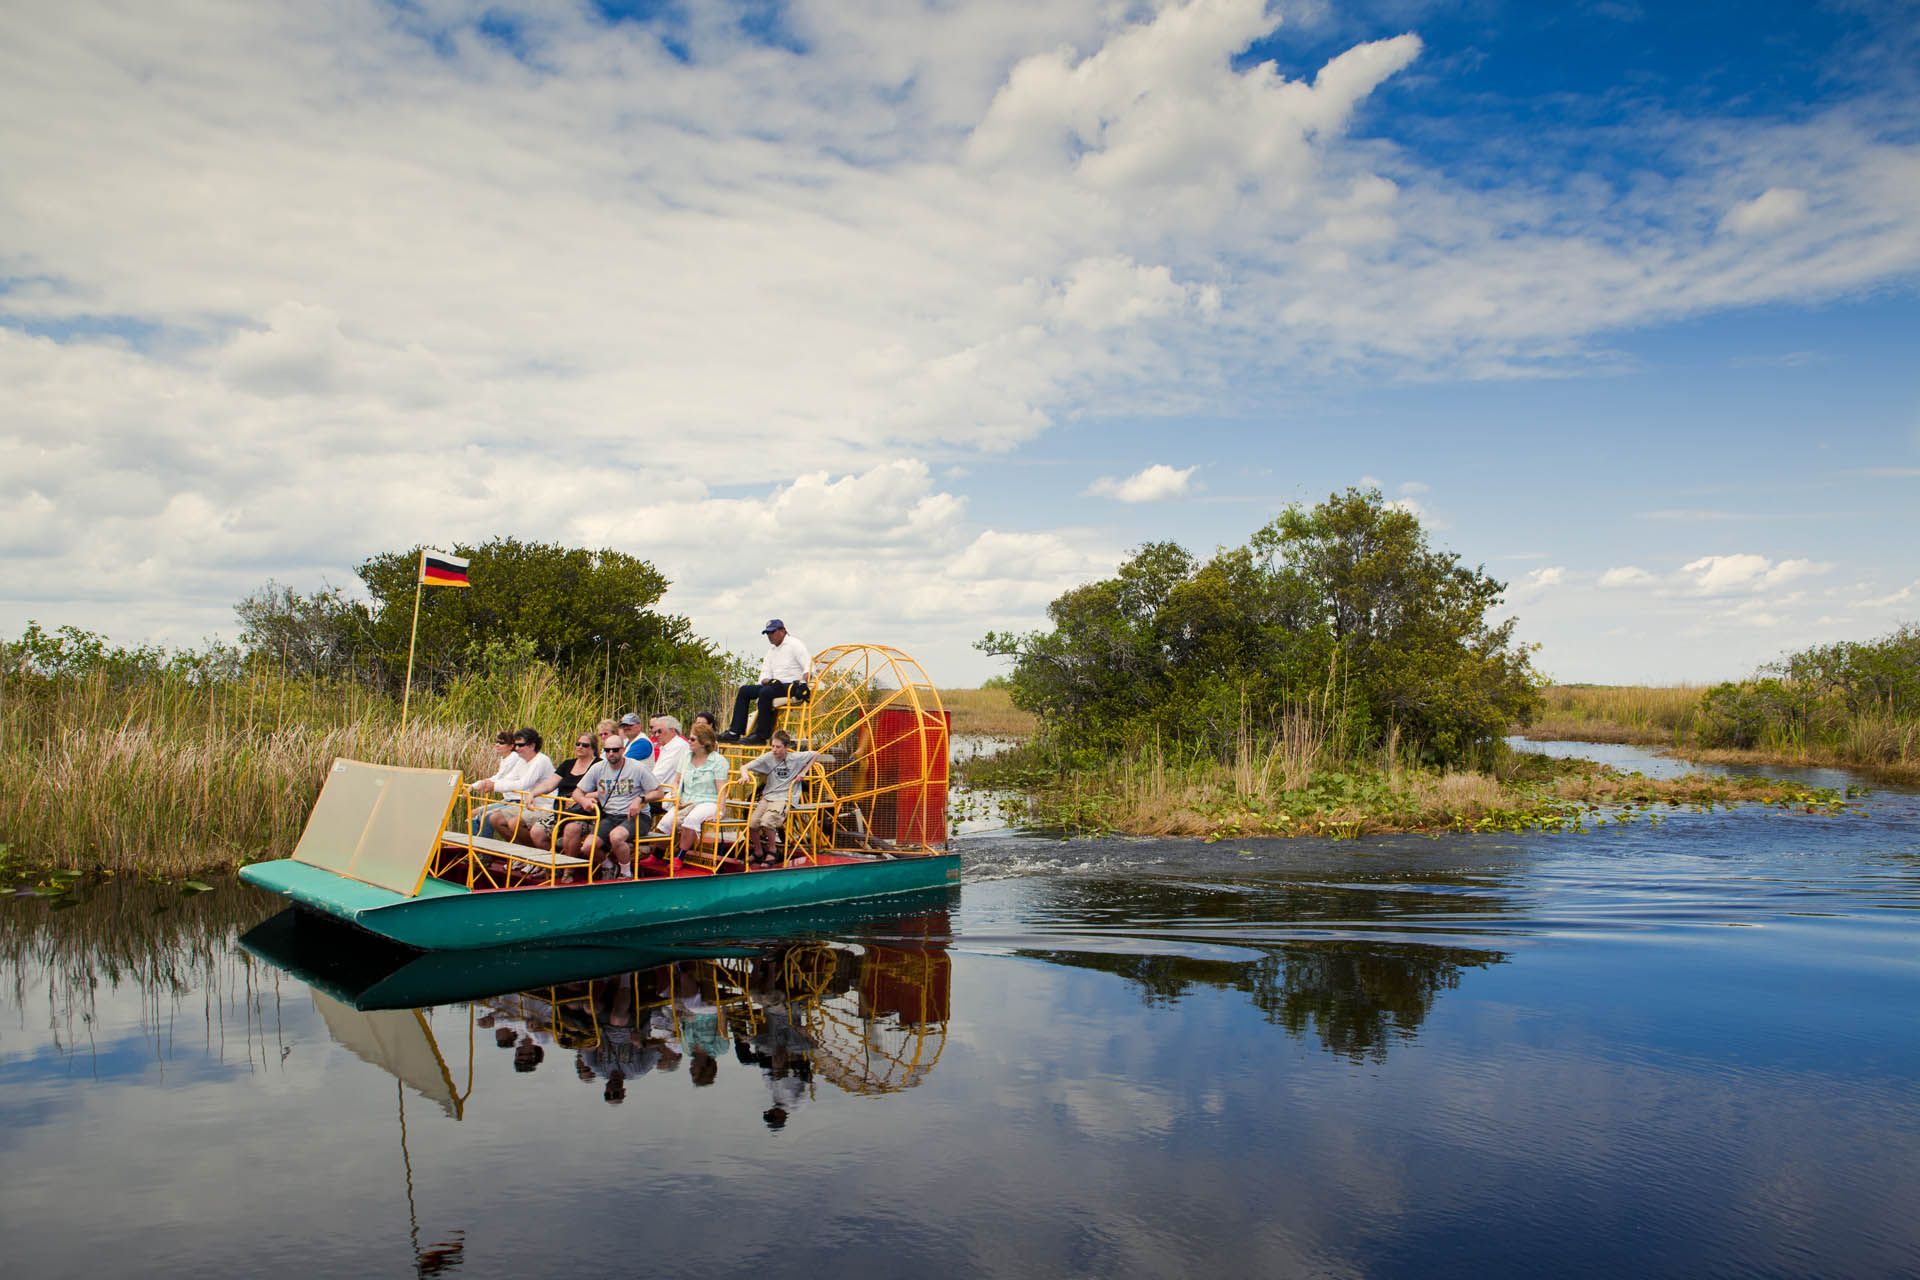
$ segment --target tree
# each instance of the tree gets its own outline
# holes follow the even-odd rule
[[[1473,744],[1502,735],[1510,725],[1530,719],[1539,701],[1528,650],[1512,641],[1515,618],[1489,625],[1485,615],[1502,600],[1506,587],[1479,568],[1466,569],[1455,555],[1432,550],[1416,516],[1386,503],[1378,489],[1349,489],[1310,509],[1291,507],[1253,537],[1253,547],[1281,572],[1296,574],[1319,602],[1320,620],[1329,627],[1377,725],[1395,724],[1439,758],[1455,758]]]
[[[306,597],[271,580],[234,606],[242,627],[239,643],[249,658],[273,665],[291,675],[363,680],[378,675],[378,656],[373,641],[371,612],[365,604],[348,598],[339,588],[326,587]]]
[[[1112,748],[1157,733],[1227,755],[1247,718],[1268,724],[1325,690],[1331,674],[1339,679],[1342,736],[1352,746],[1373,743],[1394,726],[1438,759],[1452,759],[1531,717],[1538,697],[1528,649],[1512,641],[1513,620],[1490,625],[1486,614],[1501,601],[1505,585],[1429,546],[1416,516],[1387,504],[1377,490],[1349,490],[1311,508],[1288,508],[1242,547],[1219,552],[1203,565],[1174,543],[1147,543],[1110,578],[1071,589],[1048,606],[1053,630],[1026,635],[988,634],[978,647],[1015,660],[1011,683],[1015,703],[1040,715],[1049,733],[1068,744]]]
[[[482,666],[490,645],[524,650],[562,670],[608,675],[615,680],[677,667],[712,667],[720,660],[711,647],[695,635],[688,619],[652,609],[671,583],[651,563],[612,549],[594,551],[506,538],[456,550],[469,559],[469,588],[426,588],[421,596],[415,676],[433,684]],[[384,671],[396,687],[405,670],[419,559],[419,549],[377,555],[358,567],[358,574],[375,601],[370,614],[371,637]]]

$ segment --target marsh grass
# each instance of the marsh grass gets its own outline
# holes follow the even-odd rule
[[[1341,756],[1327,718],[1300,707],[1270,734],[1242,726],[1232,759],[1225,762],[1158,740],[1135,752],[1104,756],[1065,754],[1041,740],[962,768],[968,784],[1025,793],[1029,798],[1028,823],[1042,827],[1148,836],[1192,836],[1214,840],[1247,836],[1316,836],[1340,838],[1408,831],[1510,831],[1580,829],[1592,821],[1631,821],[1633,812],[1660,805],[1697,807],[1758,801],[1828,812],[1845,801],[1832,793],[1762,779],[1699,775],[1675,779],[1648,779],[1590,763],[1491,748],[1473,768],[1439,769],[1424,765],[1392,735],[1378,752]]]
[[[500,729],[532,725],[554,749],[616,709],[603,706],[599,688],[567,681],[541,665],[487,679],[468,678],[434,694],[415,695],[404,731],[398,701],[355,685],[316,680],[281,680],[259,673],[230,682],[194,682],[164,673],[132,684],[97,675],[74,679],[9,678],[0,684],[0,769],[7,780],[7,803],[0,810],[0,840],[17,866],[178,877],[290,853],[332,760],[341,756],[382,764],[460,769],[472,778],[494,772],[493,735]]]
[[[1038,731],[1038,721],[1034,716],[1013,706],[1009,691],[1003,687],[976,689],[942,689],[939,694],[943,707],[952,714],[952,732],[956,735],[970,735],[1009,738],[1028,738]]]
[[[1540,719],[1518,731],[1531,740],[1560,740],[1664,746],[1680,757],[1701,763],[1764,764],[1854,768],[1883,781],[1920,782],[1920,720],[1882,710],[1834,711],[1816,721],[1784,721],[1765,725],[1751,747],[1730,748],[1701,745],[1702,701],[1708,686],[1549,686],[1543,693]]]
[[[1685,741],[1692,732],[1705,686],[1622,686],[1556,685],[1543,689],[1539,717],[1521,732],[1531,740],[1569,740],[1650,745],[1674,745]]]

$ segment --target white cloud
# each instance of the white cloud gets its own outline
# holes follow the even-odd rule
[[[1086,491],[1090,495],[1111,497],[1123,502],[1136,503],[1167,500],[1187,495],[1192,489],[1191,480],[1198,466],[1177,470],[1164,464],[1154,464],[1122,480],[1104,476],[1093,482]]]
[[[1823,575],[1835,567],[1830,563],[1819,563],[1805,559],[1794,559],[1781,562],[1771,567],[1763,576],[1760,585],[1764,588],[1771,589],[1805,577]]]
[[[1681,582],[1696,593],[1712,595],[1743,591],[1766,591],[1805,577],[1823,575],[1835,566],[1804,559],[1793,559],[1775,563],[1762,556],[1748,553],[1702,557],[1686,564],[1681,569]]]
[[[1808,197],[1805,191],[1793,188],[1770,188],[1759,196],[1734,206],[1722,220],[1721,229],[1739,235],[1754,235],[1779,230],[1805,218],[1808,208]]]
[[[1907,603],[1920,598],[1920,578],[1902,588],[1889,594],[1857,601],[1860,607],[1883,608]]]
[[[1658,581],[1655,575],[1635,566],[1608,568],[1599,576],[1598,585],[1603,588],[1615,588],[1651,585]]]
[[[1418,481],[1407,481],[1398,486],[1398,492],[1403,496],[1412,497],[1428,493],[1431,487],[1426,484]]]
[[[1514,586],[1513,595],[1522,597],[1529,596],[1552,587],[1563,585],[1566,580],[1566,570],[1563,565],[1529,570],[1522,581]]]
[[[1705,556],[1683,566],[1682,573],[1689,576],[1690,585],[1699,592],[1712,593],[1751,588],[1758,585],[1771,566],[1766,557],[1750,554]]]

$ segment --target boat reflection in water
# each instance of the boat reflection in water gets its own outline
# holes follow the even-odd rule
[[[555,1054],[567,1055],[582,1081],[600,1081],[605,1102],[622,1103],[641,1080],[658,1070],[684,1069],[696,1087],[714,1083],[724,1064],[759,1071],[768,1093],[763,1120],[778,1129],[824,1086],[865,1095],[914,1087],[937,1062],[948,1026],[951,984],[946,891],[889,905],[921,908],[905,915],[850,908],[756,919],[754,939],[726,938],[717,924],[547,949],[421,954],[388,947],[365,935],[288,909],[242,937],[244,949],[307,983],[333,1039],[459,1120],[472,1102],[475,1043],[513,1050],[516,1071],[533,1072]]]

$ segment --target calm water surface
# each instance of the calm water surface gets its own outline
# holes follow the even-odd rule
[[[115,1258],[147,1275],[292,1274],[1167,1275],[1916,1275],[1920,1256],[1920,796],[1881,790],[1847,816],[1674,812],[1580,835],[1313,842],[1058,841],[989,833],[963,837],[968,879],[956,894],[863,913],[759,923],[753,935],[415,964],[277,915],[275,902],[233,884],[196,897],[126,885],[90,890],[69,906],[14,900],[0,915],[0,1214],[11,1276],[82,1275]]]

